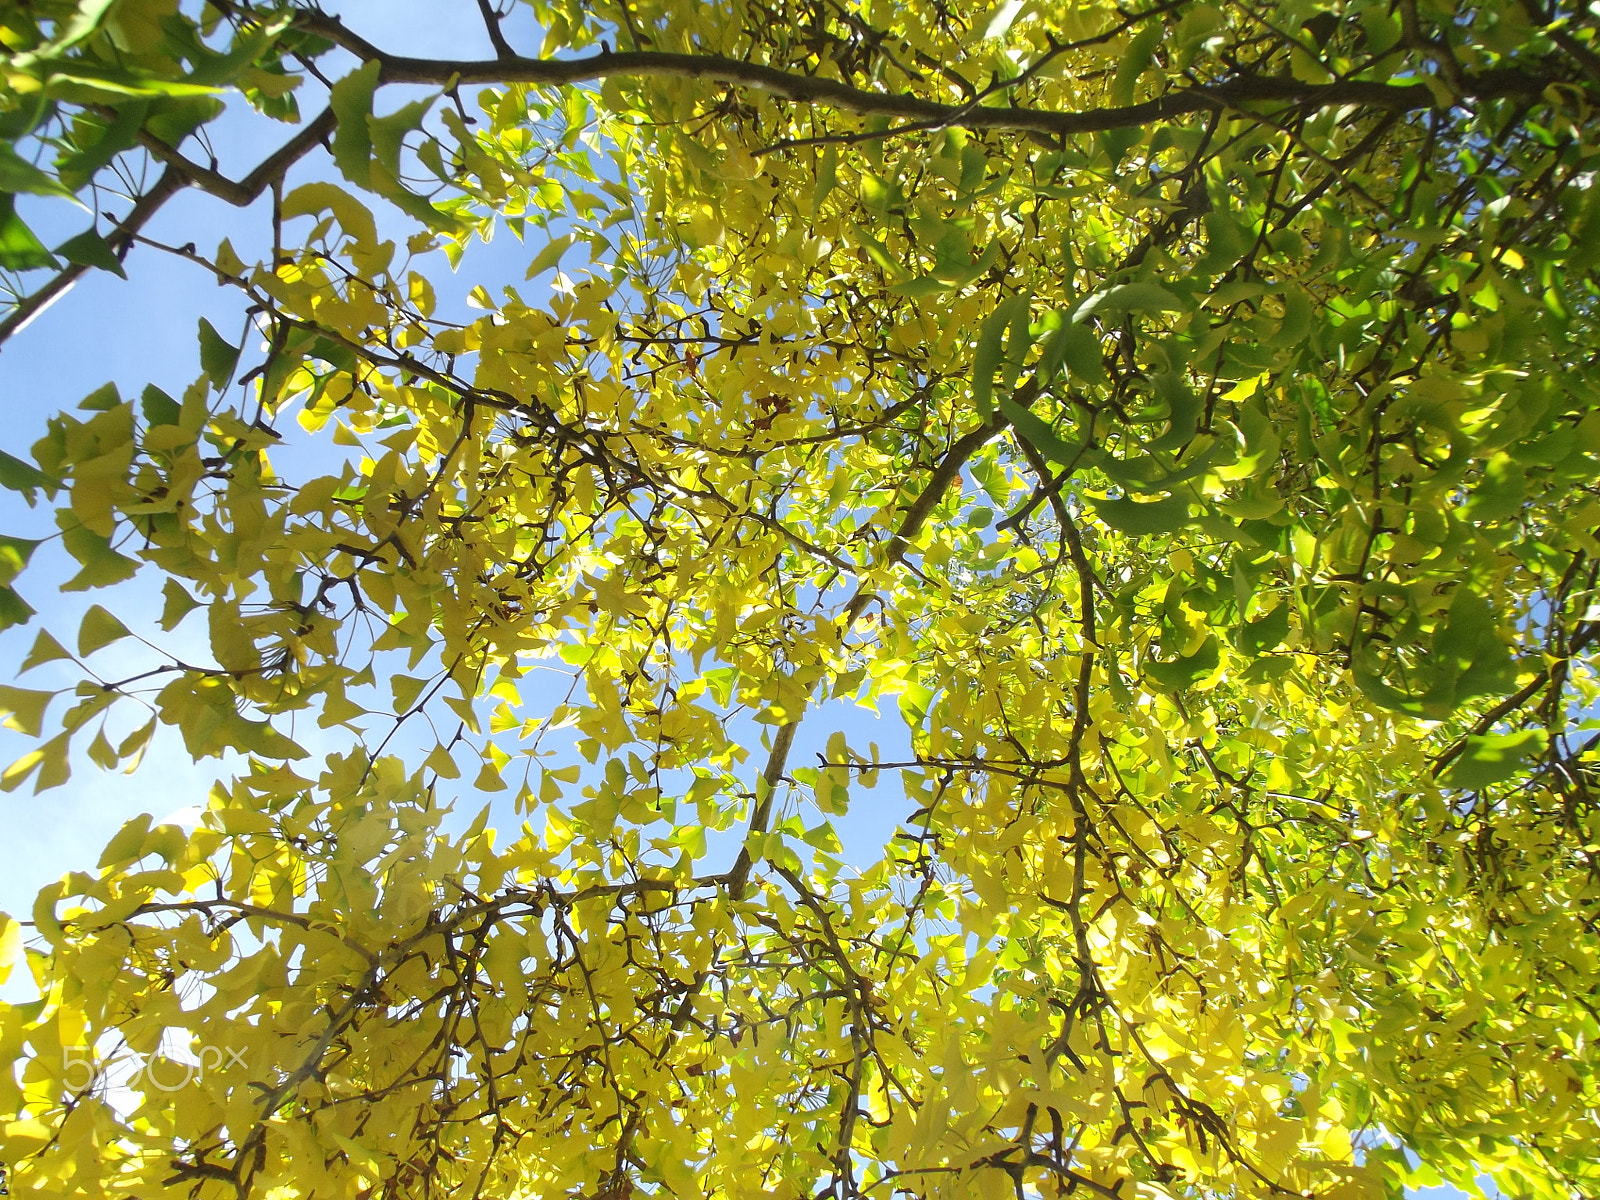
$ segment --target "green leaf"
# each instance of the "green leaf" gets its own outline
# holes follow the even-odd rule
[[[143,855],[152,820],[151,813],[142,813],[126,822],[107,844],[97,864],[99,869],[121,866],[135,860]]]
[[[0,485],[10,490],[24,493],[30,505],[34,502],[37,489],[53,491],[59,483],[31,464],[0,450]]]
[[[1370,4],[1359,9],[1368,46],[1373,55],[1383,55],[1403,36],[1403,26],[1400,17],[1394,14],[1386,5]]]
[[[48,46],[48,53],[57,54],[73,47],[94,34],[109,11],[118,0],[80,0],[74,15],[60,27],[58,35]]]
[[[1388,709],[1433,720],[1444,720],[1461,704],[1478,696],[1504,694],[1515,689],[1517,669],[1511,653],[1501,639],[1494,614],[1487,600],[1463,584],[1456,587],[1444,621],[1433,633],[1431,652],[1404,671],[1405,691],[1385,679],[1385,663],[1379,646],[1365,645],[1352,662],[1353,675],[1359,687],[1372,699]]]
[[[0,535],[0,585],[9,585],[27,564],[36,548],[42,543],[38,541]]]
[[[171,147],[176,148],[199,128],[219,116],[225,107],[214,95],[196,95],[186,97],[166,99],[155,103],[144,127],[148,132]]]
[[[308,357],[319,359],[328,363],[340,371],[354,372],[358,369],[360,360],[353,350],[347,345],[329,338],[317,337],[310,345],[306,353]]]
[[[9,143],[0,142],[0,191],[11,193],[31,193],[44,195],[71,196],[71,191],[56,178],[20,156]]]
[[[15,213],[14,196],[9,193],[0,193],[0,267],[16,271],[59,267],[59,263],[22,219]]]
[[[114,116],[93,141],[88,141],[88,135],[96,127],[80,117],[74,126],[73,141],[81,147],[76,152],[58,159],[57,170],[63,185],[74,190],[87,184],[99,170],[109,164],[117,155],[134,147],[149,110],[149,101],[140,99],[126,99],[116,107]]]
[[[1144,71],[1150,64],[1151,58],[1163,35],[1164,26],[1159,17],[1148,18],[1143,27],[1134,34],[1119,64],[1110,89],[1111,105],[1118,107],[1128,106],[1132,101],[1137,83]]]
[[[1188,502],[1181,497],[1172,496],[1155,502],[1138,502],[1129,498],[1113,499],[1090,499],[1098,519],[1112,528],[1124,533],[1140,536],[1173,533],[1188,523]]]
[[[1204,410],[1204,399],[1191,388],[1177,371],[1163,371],[1152,378],[1152,386],[1158,398],[1167,405],[1169,430],[1148,443],[1143,449],[1150,451],[1174,450],[1194,439],[1198,422]]]
[[[1000,0],[991,13],[982,33],[982,39],[1003,39],[1028,0]]]
[[[45,710],[54,696],[55,692],[23,689],[7,686],[0,686],[0,712],[7,714],[4,726],[32,737],[39,737]]]
[[[233,82],[241,69],[264,58],[270,60],[266,53],[272,44],[282,37],[292,23],[292,16],[281,15],[259,25],[243,27],[235,36],[234,43],[225,53],[215,54],[196,35],[198,30],[181,22],[163,22],[170,38],[177,42],[181,37],[184,53],[194,65],[189,77],[198,82],[222,86]]]
[[[807,844],[827,854],[839,854],[842,850],[842,845],[833,826],[828,822],[824,821],[816,827],[806,830],[801,839]]]
[[[1001,373],[1001,387],[1008,393],[1014,389],[1028,351],[1033,345],[1029,317],[1030,313],[1031,293],[1022,292],[1012,299],[1010,307],[1010,319],[1005,348],[1004,367]]]
[[[1114,168],[1119,167],[1123,160],[1134,147],[1141,142],[1149,131],[1148,126],[1128,126],[1109,129],[1094,135],[1096,143]]]
[[[1503,520],[1520,511],[1530,500],[1530,480],[1526,468],[1508,453],[1501,452],[1493,455],[1485,465],[1482,478],[1473,488],[1465,510],[1471,520],[1480,523]]]
[[[1090,326],[1070,322],[1063,332],[1063,359],[1071,375],[1078,381],[1089,384],[1103,383],[1107,380],[1103,345]]]
[[[41,93],[35,97],[35,102],[31,105],[23,103],[8,111],[0,113],[0,140],[15,142],[26,137],[56,114],[57,106]]]
[[[880,217],[887,213],[898,194],[897,188],[880,176],[870,172],[862,172],[858,178],[859,193],[862,204]]]
[[[1168,662],[1146,661],[1143,668],[1146,676],[1164,689],[1174,691],[1192,686],[1212,673],[1220,663],[1220,640],[1214,635],[1209,635],[1194,654]]]
[[[1027,293],[1019,293],[1001,302],[986,319],[981,327],[974,356],[972,387],[972,396],[975,408],[985,422],[992,420],[994,411],[993,398],[995,374],[1001,362],[1003,345],[1008,328],[1013,328],[1018,320],[1026,322],[1029,299]]]
[[[1269,348],[1278,349],[1303,345],[1311,332],[1313,314],[1312,299],[1303,287],[1293,286],[1286,292],[1284,297],[1285,313],[1278,331],[1264,343]]]
[[[1288,636],[1290,607],[1287,603],[1280,603],[1271,613],[1240,626],[1237,633],[1236,645],[1243,654],[1253,657],[1272,650],[1283,643]]]
[[[1216,470],[1217,478],[1230,481],[1255,477],[1270,469],[1277,461],[1281,448],[1281,441],[1267,413],[1258,400],[1252,400],[1239,411],[1237,426],[1243,437],[1244,447],[1236,462]]]
[[[1468,735],[1463,751],[1440,781],[1446,786],[1473,791],[1513,778],[1532,757],[1544,751],[1549,736],[1543,729],[1528,729],[1499,734]]]
[[[15,590],[8,586],[0,586],[0,631],[14,626],[26,624],[36,612]]]
[[[829,194],[833,191],[837,183],[837,146],[830,144],[825,147],[820,155],[817,176],[810,203],[810,216],[815,217]]]
[[[1189,306],[1172,292],[1158,284],[1147,281],[1137,281],[1112,287],[1089,296],[1076,310],[1074,318],[1080,321],[1091,313],[1104,317],[1141,313],[1178,312],[1188,311]]]
[[[939,267],[929,274],[890,285],[888,289],[891,293],[912,298],[924,298],[931,295],[962,289],[989,271],[998,257],[1002,243],[997,239],[992,241],[975,262],[963,264],[953,262]]]
[[[891,277],[904,275],[904,268],[889,251],[886,245],[867,229],[857,226],[851,229],[861,247],[878,267]]]
[[[433,205],[428,199],[406,188],[380,164],[374,162],[371,172],[372,190],[433,230],[448,232],[463,228],[462,223],[450,214]]]
[[[253,721],[241,717],[233,724],[231,745],[236,749],[266,758],[287,759],[302,759],[309,756],[309,752],[273,727],[267,720]]]
[[[1510,652],[1500,637],[1494,614],[1487,600],[1464,585],[1456,588],[1444,627],[1435,638],[1435,655],[1460,667],[1454,682],[1453,699],[1458,704],[1478,696],[1507,693],[1515,688],[1516,668]]]
[[[1009,397],[1002,397],[999,402],[1000,411],[1011,422],[1015,432],[1045,457],[1065,467],[1075,467],[1083,455],[1084,447],[1072,445],[1063,441],[1047,423]]]
[[[552,240],[531,262],[525,274],[525,279],[533,279],[544,271],[557,266],[565,253],[575,242],[575,236],[569,235]]]
[[[379,117],[368,114],[366,120],[375,162],[382,166],[398,181],[402,169],[401,158],[404,136],[420,128],[433,103],[433,98],[408,103],[389,116]]]
[[[132,635],[127,627],[115,616],[102,606],[93,604],[86,612],[81,623],[78,636],[78,654],[86,656],[105,646]]]
[[[1182,484],[1204,475],[1211,469],[1211,464],[1224,453],[1226,446],[1218,440],[1199,453],[1186,456],[1182,467],[1169,468],[1161,455],[1151,452],[1148,446],[1137,447],[1127,459],[1119,459],[1098,447],[1092,458],[1092,464],[1125,491],[1147,496],[1171,494]]]
[[[178,581],[169,577],[163,584],[162,592],[164,600],[163,610],[159,623],[163,630],[169,632],[175,628],[188,613],[200,606],[200,602],[194,599]]]
[[[67,550],[83,567],[77,574],[60,586],[63,591],[79,591],[108,586],[132,577],[138,569],[138,562],[118,552],[111,544],[110,539],[80,524],[75,524],[63,530],[62,541]]]
[[[198,324],[201,366],[219,392],[227,388],[233,377],[242,348],[233,346],[218,333],[208,320],[201,318]]]
[[[993,418],[993,391],[994,373],[1000,359],[1004,331],[1009,317],[1001,310],[995,310],[985,321],[980,330],[974,357],[972,385],[972,399],[978,415],[986,422]]]
[[[50,63],[49,91],[51,95],[79,102],[102,102],[109,97],[175,97],[214,96],[218,89],[181,80],[173,80],[141,71],[107,65],[97,65],[81,59]]]
[[[32,647],[20,667],[19,675],[47,662],[73,658],[71,654],[46,630],[40,630],[35,639]]]
[[[368,123],[381,65],[377,60],[372,60],[337,82],[330,89],[329,104],[337,120],[332,143],[332,155],[337,166],[346,179],[362,187],[371,187],[372,141]]]
[[[389,679],[393,698],[393,708],[396,713],[406,713],[413,709],[417,700],[428,684],[428,680],[401,674],[397,674]]]
[[[1072,320],[1068,314],[1049,337],[1042,350],[1038,371],[1040,383],[1048,383],[1064,364],[1074,382],[1082,384],[1102,383],[1106,379],[1101,342],[1088,325]]]
[[[82,411],[102,412],[109,411],[119,406],[122,402],[119,391],[114,382],[108,382],[92,392],[79,402],[78,407]]]
[[[61,244],[55,252],[61,257],[74,264],[105,270],[126,279],[126,272],[111,245],[91,227]]]
[[[894,294],[919,299],[950,291],[959,285],[935,275],[930,274],[890,285],[887,290]]]
[[[179,425],[182,410],[181,405],[161,389],[152,384],[146,386],[141,397],[141,408],[148,426]]]
[[[1362,692],[1370,699],[1382,707],[1392,711],[1414,716],[1424,716],[1424,704],[1421,698],[1404,692],[1390,684],[1383,676],[1370,647],[1365,647],[1352,661],[1352,677]]]

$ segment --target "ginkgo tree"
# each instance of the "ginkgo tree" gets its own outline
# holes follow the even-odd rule
[[[544,0],[476,3],[492,58],[417,59],[304,0],[14,0],[0,5],[0,248],[8,340],[82,275],[180,255],[240,296],[248,328],[200,326],[191,388],[65,397],[30,459],[0,457],[0,483],[52,508],[77,591],[111,587],[73,630],[34,617],[27,538],[5,539],[0,617],[78,687],[0,689],[11,726],[38,738],[2,786],[54,787],[80,755],[109,770],[172,738],[195,757],[246,755],[191,831],[141,818],[0,928],[6,962],[27,960],[38,998],[0,1008],[0,1149],[13,1195],[167,1197],[1263,1197],[1378,1198],[1436,1178],[1565,1200],[1600,1190],[1600,826],[1594,645],[1599,624],[1600,17],[1548,0],[1071,0]],[[898,704],[912,749],[892,760],[842,727],[819,756],[794,751],[809,718],[839,698]],[[162,206],[186,191],[263,214],[219,246],[156,237]],[[910,804],[903,828],[862,868],[845,866],[835,822],[887,788]],[[466,319],[434,287],[490,240],[527,264],[526,286],[474,289]],[[213,137],[255,120],[280,146],[238,177],[219,167]],[[139,574],[163,589],[161,628],[131,628],[111,586]],[[497,792],[526,819],[514,832],[444,821]],[[75,198],[83,232],[51,248],[27,222]],[[179,1091],[155,1083],[176,1042],[214,1067]],[[531,672],[554,663],[573,673],[573,692],[553,703]],[[295,735],[317,726],[341,748],[316,762]],[[312,437],[330,444],[314,469],[281,448]],[[114,1075],[118,1052],[148,1066],[142,1085]],[[107,678],[101,650],[145,667]]]

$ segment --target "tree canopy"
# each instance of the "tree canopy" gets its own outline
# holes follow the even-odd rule
[[[200,324],[192,387],[63,398],[30,459],[0,456],[0,483],[44,503],[83,590],[155,577],[167,601],[158,629],[129,624],[110,590],[74,630],[39,624],[25,667],[76,671],[77,688],[0,688],[10,725],[39,739],[0,785],[55,787],[80,755],[109,770],[169,737],[193,756],[248,755],[191,831],[142,817],[0,929],[5,960],[27,960],[38,998],[0,1007],[0,1147],[14,1195],[277,1200],[400,1197],[1386,1197],[1430,1179],[1490,1176],[1506,1196],[1568,1200],[1600,1190],[1600,830],[1594,664],[1600,559],[1598,20],[1591,8],[1542,0],[1071,0],[531,0],[477,0],[491,57],[423,60],[302,0],[11,0],[0,5],[0,239],[7,340],[81,275],[176,254],[241,296],[249,326]],[[252,239],[178,246],[154,235],[162,205],[188,191],[259,213]],[[839,698],[898,707],[911,751],[889,758],[846,723],[805,755],[806,723]],[[893,793],[909,814],[883,852],[847,866],[837,824]],[[474,289],[467,318],[435,300],[449,270],[473,271],[491,237],[530,282]],[[1,540],[0,621],[34,621],[28,537]],[[91,223],[52,249],[28,222],[74,197]],[[242,174],[219,165],[244,129],[279,146]],[[498,792],[521,830],[445,819]],[[208,1068],[180,1091],[158,1084],[176,1042]],[[319,761],[295,739],[320,728],[341,747]],[[116,1053],[145,1064],[143,1085],[114,1076]]]

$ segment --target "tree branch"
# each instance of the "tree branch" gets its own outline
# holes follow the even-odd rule
[[[171,198],[192,184],[241,208],[254,202],[266,189],[334,129],[336,122],[331,109],[326,109],[238,183],[190,160],[149,134],[141,134],[141,142],[152,155],[168,167],[152,188],[143,194],[105,240],[119,257],[124,256],[144,227]],[[90,267],[71,263],[37,291],[19,301],[0,324],[0,347],[22,330],[65,293]]]
[[[1324,85],[1310,84],[1290,77],[1243,74],[1213,83],[1184,88],[1142,103],[1071,112],[1053,112],[1023,107],[943,104],[904,93],[868,91],[841,81],[799,74],[772,66],[715,55],[638,51],[605,51],[577,59],[432,60],[387,54],[328,15],[307,12],[299,20],[300,26],[341,46],[363,60],[380,62],[379,82],[436,85],[510,83],[559,86],[617,76],[649,76],[708,80],[757,89],[788,101],[825,105],[860,115],[898,117],[936,128],[951,126],[995,132],[1033,132],[1057,137],[1143,126],[1178,116],[1257,103],[1282,103],[1310,109],[1349,105],[1404,111],[1438,108],[1436,95],[1425,85],[1343,80]],[[1539,95],[1558,78],[1514,69],[1495,69],[1461,77],[1460,98],[1467,100]]]
[[[140,131],[140,144],[154,157],[180,173],[189,183],[238,207],[246,207],[260,197],[269,185],[281,179],[292,165],[333,132],[336,122],[332,109],[326,108],[274,153],[264,160],[241,181],[236,182],[217,172],[192,161],[148,131]]]
[[[168,200],[182,190],[186,181],[181,173],[169,168],[149,191],[140,196],[128,213],[106,239],[108,243],[120,258],[143,227]],[[0,348],[13,336],[25,328],[71,288],[74,283],[91,268],[75,263],[67,266],[37,291],[19,301],[0,324]]]
[[[776,789],[782,779],[799,720],[793,719],[780,726],[776,732],[767,764],[762,776],[765,793],[759,797],[743,845],[734,865],[727,875],[727,891],[730,901],[737,903],[744,898],[753,861],[749,846],[749,838],[765,833],[769,827]]]
[[[490,0],[476,0],[489,38],[498,58],[505,60],[517,58],[515,52],[506,39],[500,25],[501,17],[492,6]]]

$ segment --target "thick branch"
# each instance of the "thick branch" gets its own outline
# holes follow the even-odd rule
[[[1253,103],[1282,103],[1310,109],[1347,105],[1402,111],[1437,108],[1436,94],[1424,85],[1345,80],[1318,86],[1289,77],[1247,75],[1178,90],[1145,103],[1072,112],[1052,112],[1022,107],[944,104],[903,93],[867,91],[838,80],[816,77],[723,56],[643,51],[603,52],[566,61],[517,57],[488,60],[431,60],[386,54],[330,16],[307,12],[300,25],[366,60],[380,62],[380,82],[436,85],[514,83],[556,87],[621,75],[700,79],[753,88],[790,101],[823,105],[860,115],[896,117],[917,122],[929,128],[956,126],[977,130],[1027,132],[1064,136],[1143,126],[1192,113],[1239,107]],[[1458,97],[1463,100],[1540,95],[1557,78],[1508,69],[1464,75]]]

